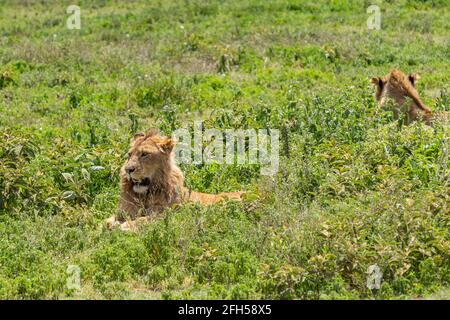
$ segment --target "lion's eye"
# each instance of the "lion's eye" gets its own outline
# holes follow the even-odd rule
[[[142,152],[141,155],[141,157],[146,157],[150,154],[147,152]]]
[[[130,151],[127,155],[129,160],[130,157],[131,159],[131,155],[132,155]]]

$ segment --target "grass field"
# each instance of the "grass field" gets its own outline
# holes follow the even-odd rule
[[[376,107],[369,78],[386,74],[393,67],[422,75],[417,88],[425,103],[433,110],[450,109],[450,6],[447,0],[421,1],[264,1],[260,0],[200,1],[76,1],[81,10],[81,30],[66,28],[68,3],[56,1],[0,1],[0,299],[173,299],[178,298],[261,299],[365,299],[450,298],[450,200],[449,123],[440,123],[432,128],[419,123],[406,127]],[[275,128],[281,131],[279,172],[272,176],[261,176],[258,165],[182,165],[187,185],[197,191],[215,193],[225,191],[245,190],[250,196],[243,203],[222,203],[209,207],[188,204],[166,211],[163,218],[144,226],[136,233],[106,230],[101,222],[117,212],[119,170],[126,157],[128,142],[135,131],[156,127],[166,134],[182,126],[192,127],[194,119],[204,119],[204,128]],[[368,30],[366,7],[377,3],[381,10],[381,30]],[[368,289],[368,267],[377,265],[382,273],[380,289]],[[66,284],[74,275],[73,268],[80,271],[80,289]]]

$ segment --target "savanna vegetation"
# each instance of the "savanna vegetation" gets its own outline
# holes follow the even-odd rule
[[[450,275],[449,162],[449,123],[440,123],[432,127],[417,122],[407,127],[392,119],[391,113],[378,111],[369,78],[383,75],[393,67],[422,75],[417,86],[424,102],[433,110],[448,110],[450,105],[450,7],[448,1],[318,1],[279,0],[181,1],[76,1],[81,10],[81,30],[67,29],[67,4],[59,1],[0,1],[0,298],[25,299],[107,298],[166,299],[184,298],[357,299],[449,298]],[[165,211],[164,217],[141,227],[137,233],[104,229],[103,220],[118,211],[118,171],[126,156],[128,143],[134,132],[154,127],[167,134],[180,127],[192,127],[194,119],[204,119],[204,128],[276,128],[281,131],[280,168],[275,176],[261,176],[258,165],[182,165],[188,187],[201,192],[246,191],[248,195],[243,203],[226,202],[207,207],[189,204]],[[381,30],[368,30],[366,7],[377,3],[381,10]],[[377,265],[382,273],[380,289],[368,289],[368,267]],[[80,289],[66,286],[72,264],[80,269]]]

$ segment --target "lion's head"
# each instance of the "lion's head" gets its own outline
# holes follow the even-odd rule
[[[409,124],[413,121],[419,118],[423,119],[428,125],[431,117],[431,110],[427,108],[420,98],[416,88],[416,81],[420,78],[415,72],[408,75],[399,70],[394,68],[385,77],[375,77],[371,79],[372,84],[376,87],[375,97],[379,105],[383,108],[394,112],[394,118],[397,119],[400,114],[404,115],[405,124]]]
[[[141,194],[147,192],[153,179],[166,170],[172,164],[172,153],[175,143],[173,139],[166,137],[160,136],[157,131],[157,130],[153,129],[146,133],[138,133],[132,138],[127,160],[122,168],[122,173],[127,180],[132,184],[133,191]]]
[[[416,81],[420,79],[419,74],[413,73],[406,75],[401,71],[397,69],[392,69],[386,76],[382,77],[373,77],[370,82],[376,87],[375,97],[380,106],[383,107],[385,103],[389,100],[393,101],[398,105],[403,105],[407,99],[407,97],[418,96],[418,94],[415,88]]]

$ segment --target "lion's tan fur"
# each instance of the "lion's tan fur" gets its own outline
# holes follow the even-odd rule
[[[401,71],[397,69],[392,69],[389,73],[382,78],[380,77],[375,77],[371,79],[372,84],[374,84],[376,88],[375,97],[382,108],[388,103],[388,100],[392,100],[396,105],[393,111],[396,119],[400,113],[405,114],[405,122],[407,125],[421,117],[429,125],[432,115],[432,113],[421,100],[415,86],[415,82],[420,78],[417,74],[413,73],[407,76]]]
[[[120,173],[120,189],[119,210],[127,215],[128,220],[142,220],[144,216],[147,221],[157,213],[162,211],[166,208],[188,201],[197,202],[206,205],[212,204],[225,199],[240,199],[242,192],[222,193],[216,195],[193,192],[185,187],[183,174],[174,161],[173,150],[175,143],[172,139],[160,136],[155,130],[151,130],[146,134],[140,133],[135,135],[131,142],[129,153],[129,158],[122,167]],[[135,224],[122,217],[113,217],[107,219],[107,226],[111,227],[116,224],[121,224],[122,229],[132,229]],[[147,181],[146,185],[142,185],[142,181]]]

